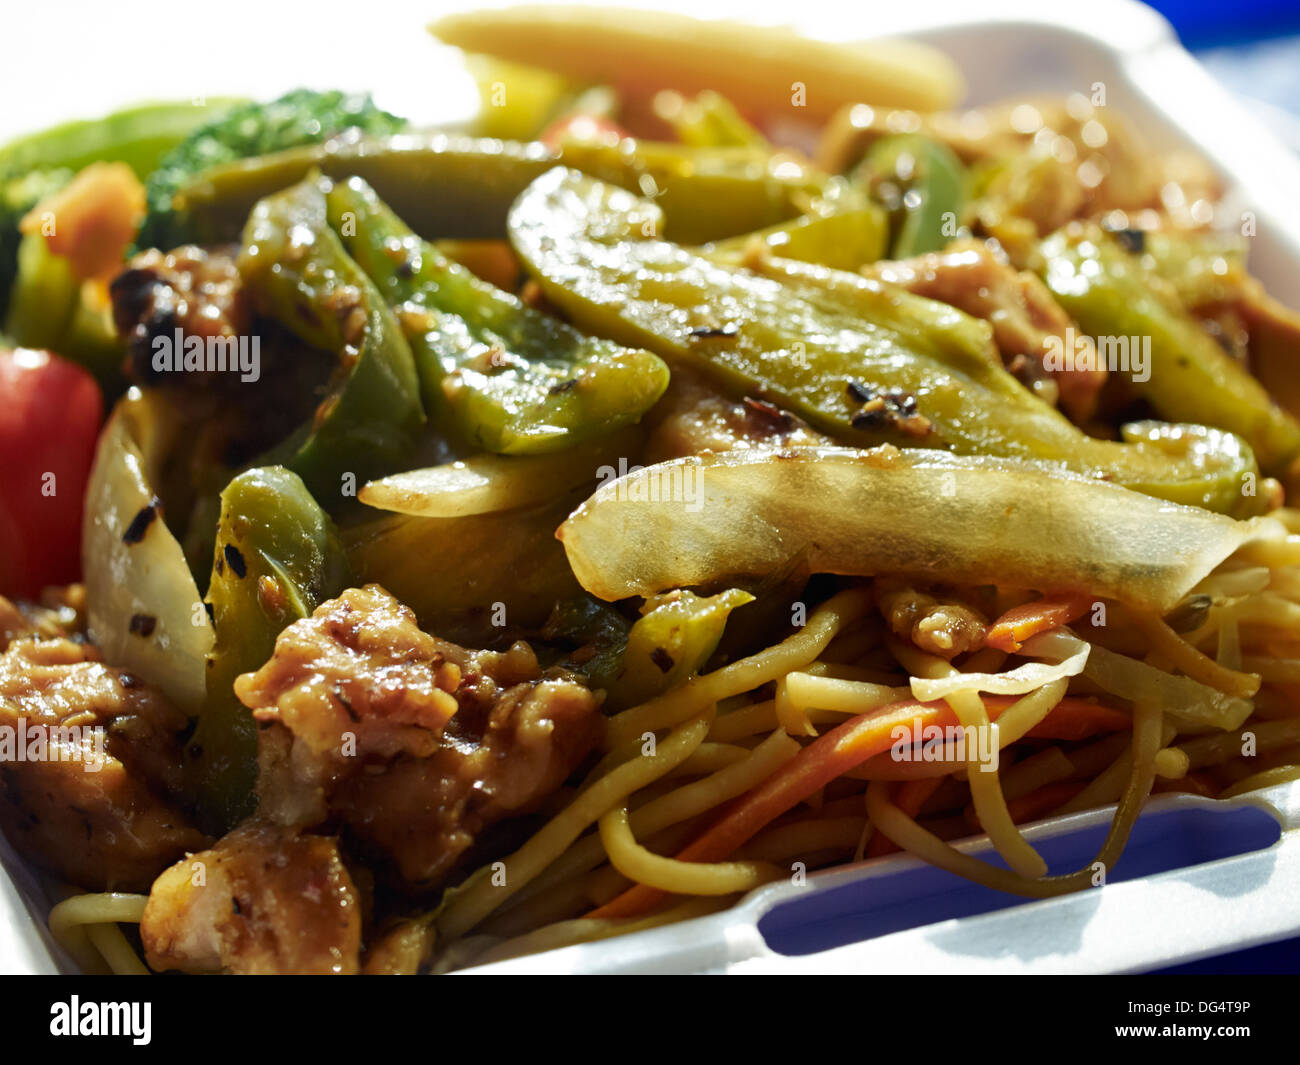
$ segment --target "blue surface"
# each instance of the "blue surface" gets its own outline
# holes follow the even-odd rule
[[[1185,44],[1191,49],[1256,40],[1300,32],[1300,5],[1294,0],[1237,0],[1229,5],[1218,0],[1148,0],[1149,4],[1164,15],[1172,24]]]
[[[1270,105],[1262,115],[1282,138],[1300,151],[1300,113],[1300,0],[1239,0],[1232,5],[1202,0],[1147,0],[1170,21],[1182,41],[1217,79],[1237,95]]]
[[[1025,900],[983,887],[934,867],[924,866],[827,890],[776,906],[759,921],[759,929],[770,948],[787,955],[801,955],[945,920],[1001,910],[1024,904]],[[1280,827],[1274,818],[1258,808],[1242,807],[1226,809],[1181,809],[1148,814],[1139,819],[1120,863],[1108,879],[1111,884],[1265,848],[1280,838]],[[1054,875],[1073,871],[1091,864],[1105,837],[1107,826],[1103,825],[1035,842]],[[955,937],[951,949],[961,951],[960,940]]]

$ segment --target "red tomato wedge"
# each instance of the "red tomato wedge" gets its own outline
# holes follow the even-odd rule
[[[83,500],[102,416],[103,399],[95,379],[81,367],[45,351],[19,349],[0,352],[0,486],[0,595],[34,598],[44,585],[74,582],[80,575],[80,540]]]

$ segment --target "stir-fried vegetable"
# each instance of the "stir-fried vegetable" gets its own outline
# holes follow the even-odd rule
[[[1042,641],[1031,641],[1022,649],[1025,656],[1047,655],[1060,661],[1030,661],[1016,667],[993,673],[954,671],[940,677],[913,676],[909,679],[913,697],[921,701],[946,700],[961,692],[984,692],[1001,695],[1019,695],[1037,691],[1051,684],[1077,676],[1085,669],[1091,646],[1081,641],[1078,646],[1063,651],[1053,646],[1044,646]]]
[[[233,479],[221,494],[221,515],[207,598],[216,637],[207,664],[205,701],[189,750],[191,778],[203,811],[219,828],[228,829],[253,810],[257,752],[256,726],[249,710],[233,694],[235,677],[260,668],[271,656],[277,635],[293,621],[307,616],[321,603],[350,585],[347,564],[332,524],[296,475],[278,466],[250,470]]]
[[[360,501],[376,509],[415,516],[448,518],[497,512],[542,503],[592,484],[602,467],[613,473],[617,463],[638,452],[643,432],[631,427],[588,444],[541,455],[517,456],[477,455],[436,466],[401,472],[367,483],[358,494]]]
[[[1111,238],[1132,254],[1140,257],[1141,265],[1172,290],[1184,307],[1193,310],[1234,302],[1252,282],[1245,266],[1247,238],[1232,233],[1193,231],[1121,231]]]
[[[1257,510],[1260,499],[1250,494],[1255,468],[1249,449],[1227,434],[1208,436],[1174,427],[1156,432],[1157,439],[1123,444],[1089,437],[1005,372],[991,341],[991,327],[952,308],[855,275],[778,259],[755,266],[769,277],[709,259],[662,239],[635,237],[658,233],[660,217],[655,206],[579,173],[556,169],[533,184],[510,213],[512,243],[551,301],[587,330],[702,368],[731,391],[772,400],[848,444],[891,443],[1061,463],[1077,472],[1115,481],[1173,501],[1238,512]]]
[[[1281,525],[1266,518],[1241,523],[1197,508],[1177,507],[1112,485],[1035,464],[887,448],[864,452],[848,449],[791,449],[775,453],[732,452],[657,464],[601,487],[559,530],[570,562],[584,589],[607,601],[774,571],[801,548],[812,572],[864,575],[902,573],[937,581],[1009,585],[1049,592],[1084,592],[1163,610],[1171,609],[1208,572],[1250,537],[1283,535]],[[734,524],[724,519],[727,514],[755,514],[755,520]]]
[[[957,235],[957,221],[962,208],[964,173],[960,160],[947,146],[936,140],[917,134],[900,134],[877,141],[855,172],[855,178],[869,187],[877,198],[888,206],[895,220],[891,256],[899,259],[939,250]]]
[[[735,609],[753,601],[754,595],[739,589],[732,589],[706,598],[685,590],[675,591],[648,600],[639,619],[629,632],[621,673],[611,687],[607,701],[609,709],[617,710],[643,702],[680,684],[701,670],[718,645],[730,614]]]
[[[119,403],[101,435],[85,496],[82,555],[90,636],[108,659],[160,689],[182,709],[195,714],[205,701],[206,657],[212,648],[213,630],[183,551],[166,524],[157,492],[163,466],[185,428],[181,415],[160,393],[131,391]]]
[[[669,370],[651,352],[628,350],[608,341],[589,339],[560,321],[524,305],[518,298],[481,280],[411,232],[358,178],[332,187],[327,197],[330,220],[347,248],[396,312],[415,353],[426,406],[444,432],[473,447],[513,455],[559,450],[611,432],[638,420],[666,389]]]
[[[677,140],[685,144],[701,147],[744,147],[765,149],[770,146],[763,134],[742,115],[728,98],[713,90],[706,90],[688,98],[677,92],[666,90],[656,94],[653,104],[656,115],[670,125]]]
[[[211,241],[232,239],[255,203],[318,170],[333,178],[361,177],[408,226],[425,238],[493,239],[502,236],[509,207],[530,182],[559,162],[623,187],[655,193],[669,220],[673,237],[687,243],[705,243],[772,226],[799,216],[822,199],[834,200],[848,191],[847,181],[829,178],[795,155],[733,148],[697,149],[677,144],[626,139],[612,143],[569,140],[556,147],[434,133],[345,140],[288,150],[211,168],[177,191],[176,202],[200,238]]]
[[[327,502],[352,493],[365,478],[390,469],[408,452],[425,420],[412,353],[395,319],[372,282],[348,255],[327,221],[326,197],[331,185],[323,179],[309,179],[258,204],[249,219],[239,263],[244,281],[262,307],[311,345],[338,354],[339,363],[331,391],[318,408],[315,417],[284,448],[284,463],[300,475],[317,498]]]
[[[112,321],[107,281],[119,270],[144,210],[144,188],[130,168],[123,162],[94,162],[82,170],[70,182],[44,196],[18,224],[23,237],[18,249],[18,273],[11,290],[5,330],[20,343],[50,347],[90,368],[107,391],[118,392],[122,382],[121,365],[124,353]]]
[[[576,650],[563,662],[564,666],[584,676],[593,690],[608,690],[622,669],[623,657],[631,624],[616,608],[586,595],[559,602],[541,630],[541,635],[548,640],[561,640],[577,645]]]
[[[1084,675],[1105,691],[1136,704],[1159,705],[1166,708],[1164,712],[1188,731],[1225,730],[1236,729],[1253,712],[1253,705],[1248,699],[1226,694],[1187,676],[1176,676],[1149,664],[1084,641],[1064,630],[1038,636],[1036,645],[1043,653],[1076,654],[1089,651]]]
[[[1107,339],[1103,358],[1128,356],[1124,370],[1134,392],[1147,400],[1159,415],[1172,420],[1200,423],[1237,433],[1250,444],[1265,472],[1281,474],[1300,451],[1300,423],[1274,403],[1262,385],[1221,349],[1213,338],[1174,300],[1163,296],[1152,272],[1099,229],[1078,229],[1054,234],[1039,247],[1042,276],[1058,300],[1088,334]],[[1137,363],[1146,349],[1150,349],[1148,365]]]
[[[1085,594],[1061,597],[1046,597],[1011,609],[998,618],[989,628],[985,639],[986,645],[1012,654],[1020,651],[1023,642],[1040,633],[1071,623],[1086,613],[1093,604],[1093,599]]]
[[[336,91],[322,92],[300,89],[268,102],[249,102],[227,109],[192,132],[160,161],[147,182],[148,213],[138,237],[139,246],[170,249],[195,235],[181,205],[173,201],[177,192],[210,168],[239,159],[321,142],[349,129],[375,135],[396,133],[406,126],[405,120],[377,108],[368,95],[351,95]]]
[[[865,204],[859,207],[850,207],[823,215],[809,215],[754,233],[735,237],[709,245],[703,251],[720,262],[746,263],[763,254],[823,265],[840,270],[856,270],[883,257],[887,251],[889,236],[888,220],[883,209],[876,204]]]
[[[532,140],[554,120],[566,100],[571,98],[574,87],[567,79],[552,72],[528,65],[514,63],[482,55],[466,56],[466,63],[478,87],[481,105],[473,125],[473,132],[478,136],[509,140]]]
[[[62,348],[61,340],[76,310],[80,296],[81,283],[68,260],[53,253],[41,234],[37,232],[23,235],[17,249],[16,276],[10,295],[4,326],[6,333],[22,344],[31,347]]]
[[[537,505],[450,518],[392,515],[342,530],[351,565],[360,583],[379,583],[415,612],[422,626],[441,635],[476,647],[492,643],[508,630],[541,628],[557,603],[581,596],[581,589],[565,561],[563,548],[555,538],[555,529],[590,490],[586,487]]]
[[[100,118],[71,121],[11,141],[0,149],[0,173],[11,176],[55,168],[76,171],[95,162],[106,161],[124,161],[142,180],[157,168],[165,155],[200,126],[220,120],[240,101],[230,98],[206,98],[193,100],[143,104],[122,109]]]
[[[160,158],[199,125],[227,111],[235,101],[212,99],[199,104],[192,102],[148,104],[121,110],[99,119],[73,121],[13,140],[0,149],[0,315],[4,312],[18,264],[19,220],[41,200],[65,186],[76,172],[96,162],[124,162],[142,180],[159,164]]]
[[[63,168],[38,170],[0,181],[0,316],[7,312],[11,289],[19,272],[19,250],[24,237],[19,229],[21,221],[40,200],[64,187],[73,178],[73,171]]]

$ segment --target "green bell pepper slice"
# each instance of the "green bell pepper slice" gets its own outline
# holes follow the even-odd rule
[[[69,261],[50,252],[45,237],[37,232],[23,236],[18,246],[18,270],[10,296],[3,331],[22,346],[58,350],[58,344],[77,310],[80,300],[81,281],[75,276]]]
[[[580,597],[557,602],[540,633],[544,640],[562,641],[579,645],[578,650],[560,661],[561,666],[584,677],[592,690],[608,690],[622,670],[624,652],[632,624],[611,605],[584,594]]]
[[[732,611],[754,600],[754,595],[734,587],[711,597],[703,597],[686,590],[676,590],[646,601],[641,618],[632,626],[624,653],[621,672],[610,688],[605,706],[606,711],[617,711],[643,702],[684,682],[703,668],[722,638],[728,617]]]
[[[257,204],[248,220],[239,261],[241,276],[260,308],[312,346],[339,353],[339,364],[329,391],[312,420],[275,452],[275,458],[301,476],[317,499],[328,500],[355,493],[355,486],[398,465],[414,446],[425,420],[413,357],[400,327],[372,282],[346,252],[327,221],[326,198],[331,183],[314,176]]]
[[[526,306],[518,298],[482,280],[415,235],[359,178],[335,185],[327,195],[329,221],[358,265],[368,274],[407,331],[420,374],[426,407],[452,436],[471,447],[507,454],[526,454],[562,450],[638,421],[667,388],[669,373],[662,360],[645,350],[629,350],[606,340],[588,338],[557,319]]]
[[[867,203],[823,215],[809,215],[759,231],[706,245],[702,250],[712,258],[741,265],[751,260],[756,250],[770,255],[827,266],[838,270],[853,271],[883,258],[888,252],[889,224],[886,212],[878,204]]]
[[[956,224],[964,199],[965,171],[960,161],[950,148],[940,142],[919,134],[899,134],[883,138],[874,144],[854,173],[855,180],[866,185],[880,198],[885,198],[895,217],[891,257],[901,259],[939,250],[956,236]]]
[[[18,246],[17,271],[4,320],[4,332],[18,345],[51,350],[88,368],[109,396],[122,392],[125,382],[122,366],[125,352],[114,325],[109,304],[86,299],[97,291],[76,276],[68,260],[51,252],[44,236],[36,232],[22,236]]]
[[[279,466],[247,470],[232,479],[221,494],[221,512],[207,601],[215,631],[215,642],[208,660],[207,697],[187,752],[187,767],[201,814],[213,829],[227,829],[251,813],[256,805],[257,745],[256,726],[250,711],[234,696],[233,683],[238,675],[258,669],[270,659],[279,632],[349,586],[347,561],[333,525],[296,474]]]

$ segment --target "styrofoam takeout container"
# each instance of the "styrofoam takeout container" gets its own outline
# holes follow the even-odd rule
[[[1180,794],[1158,797],[1147,805],[1121,863],[1105,888],[1033,903],[982,888],[906,856],[887,857],[810,875],[804,885],[780,882],[758,889],[730,911],[660,929],[475,968],[472,973],[556,973],[715,972],[748,973],[959,972],[1017,973],[1146,971],[1300,935],[1300,781],[1219,803]],[[1130,117],[1153,152],[1194,147],[1218,168],[1228,190],[1224,211],[1233,225],[1251,213],[1250,269],[1284,302],[1300,307],[1300,161],[1241,103],[1230,96],[1182,49],[1163,18],[1133,0],[1100,0],[1045,8],[1025,0],[993,0],[977,17],[955,4],[866,5],[850,16],[838,5],[811,0],[795,16],[800,31],[834,40],[901,32],[932,43],[951,54],[967,76],[971,105],[1009,97],[1105,89],[1106,105]],[[31,870],[0,839],[0,971],[13,973],[72,971],[43,926],[48,905]],[[422,117],[456,119],[472,98],[464,80],[444,82],[435,94],[408,76],[394,86],[394,70],[411,71],[382,48],[368,49],[348,31],[346,88],[374,88],[381,104]],[[1114,809],[1108,808],[1042,822],[1025,831],[1058,874],[1092,862]],[[248,82],[248,66],[212,67],[203,84],[183,84],[176,92],[273,94],[298,84],[337,85],[320,52],[313,68],[293,70],[292,61],[313,51],[302,47],[267,75],[284,83]],[[793,12],[732,0],[669,3],[701,15],[788,23]],[[403,5],[402,52],[440,4]],[[33,123],[85,113],[85,101]],[[385,32],[384,20],[366,20],[359,32]],[[111,102],[158,93],[156,84]],[[986,853],[987,842],[973,839],[962,848]]]

